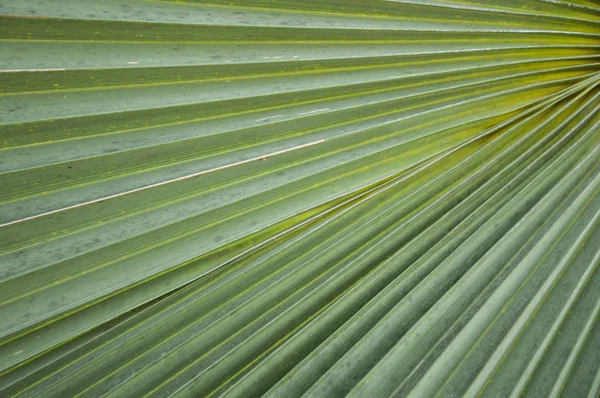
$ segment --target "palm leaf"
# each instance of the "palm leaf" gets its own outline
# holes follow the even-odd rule
[[[68,0],[20,2],[0,0],[1,93],[0,143],[0,395],[5,396],[283,396],[488,396],[596,396],[600,388],[600,112],[600,5],[590,0],[202,0]]]

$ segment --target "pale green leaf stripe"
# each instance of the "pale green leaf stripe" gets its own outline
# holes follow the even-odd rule
[[[98,0],[0,1],[0,347],[0,396],[54,397],[225,396],[237,397],[530,396],[597,397],[600,385],[600,4],[590,0]]]

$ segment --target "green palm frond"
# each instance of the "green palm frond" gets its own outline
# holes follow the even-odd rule
[[[60,397],[217,396],[337,397],[432,396],[597,396],[600,386],[600,89],[600,4],[590,0],[59,0],[0,1],[0,396]]]

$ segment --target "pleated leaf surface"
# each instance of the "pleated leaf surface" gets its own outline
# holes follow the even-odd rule
[[[238,397],[533,396],[598,397],[600,383],[600,4],[591,0],[0,0],[0,397],[116,397],[217,396]]]

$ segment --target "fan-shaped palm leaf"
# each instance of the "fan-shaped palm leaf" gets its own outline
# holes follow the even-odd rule
[[[99,0],[0,1],[1,96],[0,161],[0,396],[92,396],[308,396],[338,397],[517,395],[595,397],[600,389],[600,90],[600,4],[589,0],[223,0],[184,1]]]

